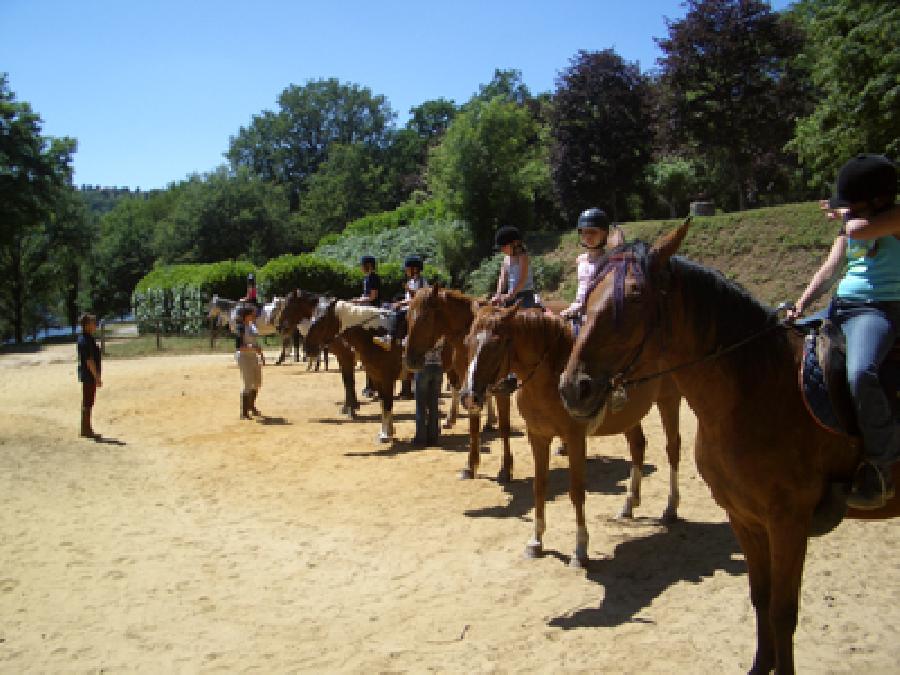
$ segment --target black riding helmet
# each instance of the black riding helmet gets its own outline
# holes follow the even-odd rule
[[[412,255],[405,258],[404,263],[404,268],[416,268],[420,271],[422,271],[424,265],[422,259],[416,255]]]
[[[360,265],[365,265],[367,264],[376,265],[376,260],[374,256],[370,255],[363,255],[360,260]]]
[[[495,245],[498,249],[505,245],[513,243],[522,239],[521,233],[517,227],[511,226],[503,226],[495,233]]]
[[[610,221],[606,213],[601,208],[593,207],[582,211],[578,218],[576,228],[578,230],[588,227],[609,230],[610,226]]]
[[[893,162],[883,155],[871,154],[860,154],[845,163],[839,171],[834,194],[829,202],[830,208],[846,207],[853,203],[866,202],[882,197],[888,197],[892,203],[897,193],[897,169]]]

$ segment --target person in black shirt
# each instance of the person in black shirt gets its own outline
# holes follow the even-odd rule
[[[94,337],[97,325],[96,317],[92,314],[86,313],[79,318],[82,331],[77,340],[77,346],[78,366],[77,371],[78,379],[82,384],[81,437],[97,439],[101,436],[92,430],[91,417],[97,389],[102,386],[101,371],[101,353]]]
[[[360,263],[363,274],[365,275],[363,281],[363,294],[352,301],[356,304],[365,304],[375,306],[379,306],[381,302],[381,281],[380,277],[376,272],[376,259],[370,255],[364,255],[361,259]]]

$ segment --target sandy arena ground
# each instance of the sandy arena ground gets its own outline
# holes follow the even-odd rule
[[[259,403],[269,423],[238,421],[239,375],[231,357],[218,355],[106,361],[94,424],[106,437],[106,444],[77,438],[80,395],[74,372],[74,345],[47,348],[36,354],[0,357],[0,672],[444,672],[741,673],[751,664],[755,631],[744,561],[724,517],[693,468],[694,417],[683,408],[682,521],[667,530],[654,520],[664,509],[668,479],[658,416],[648,417],[649,463],[638,520],[611,521],[623,501],[628,465],[622,437],[589,441],[588,521],[592,562],[587,572],[567,568],[575,533],[564,458],[553,457],[545,557],[532,561],[522,556],[531,528],[531,459],[520,418],[514,417],[515,482],[505,488],[495,483],[499,440],[489,434],[478,480],[459,482],[467,439],[462,422],[444,437],[442,449],[412,449],[413,403],[396,404],[398,441],[393,446],[376,443],[378,404],[365,403],[361,422],[344,421],[337,412],[341,391],[338,373],[307,373],[304,366],[266,367]],[[795,646],[800,672],[900,673],[900,561],[896,552],[900,523],[847,523],[810,546]]]

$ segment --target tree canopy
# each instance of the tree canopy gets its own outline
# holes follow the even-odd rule
[[[837,168],[848,158],[860,152],[878,152],[896,158],[900,155],[900,51],[897,44],[900,37],[900,5],[879,0],[800,0],[793,13],[806,30],[806,47],[803,58],[810,70],[812,81],[820,93],[812,112],[798,121],[795,138],[789,145],[813,174],[813,184],[822,189],[833,180]]]

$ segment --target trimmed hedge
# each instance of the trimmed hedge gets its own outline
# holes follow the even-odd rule
[[[140,332],[154,332],[159,321],[165,333],[199,333],[206,325],[208,301],[214,293],[232,299],[244,296],[247,286],[247,275],[255,270],[251,262],[223,261],[218,263],[169,265],[156,267],[139,281],[132,294],[132,307]]]
[[[247,275],[255,270],[251,262],[224,261],[219,263],[158,266],[139,281],[132,295],[133,310],[140,332],[154,332],[159,322],[164,333],[200,333],[206,326],[208,302],[214,293],[234,300],[245,295]],[[282,255],[270,261],[256,272],[257,286],[262,300],[277,295],[285,295],[296,288],[347,298],[359,296],[362,291],[363,274],[359,268],[314,254]],[[382,279],[383,301],[389,301],[402,293],[405,274],[401,263],[391,262],[378,265],[377,270]],[[432,265],[425,265],[425,278],[438,278],[446,283],[446,275]]]

